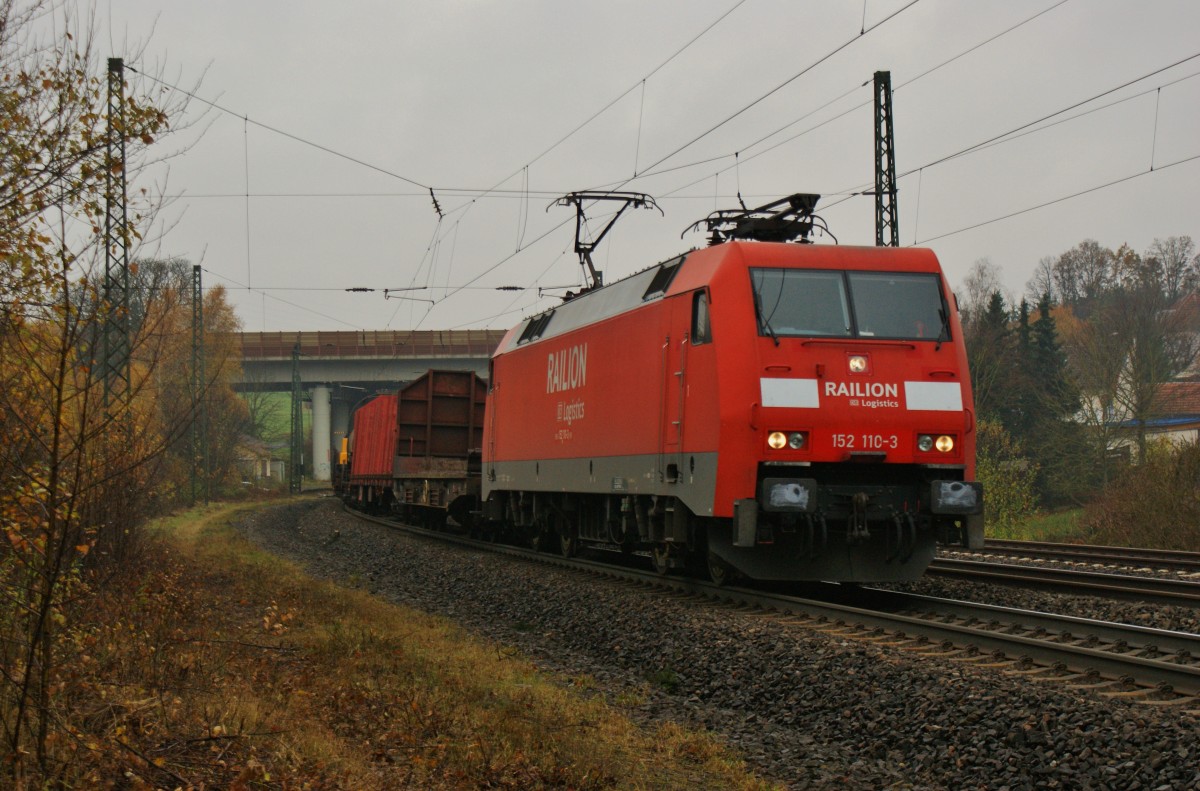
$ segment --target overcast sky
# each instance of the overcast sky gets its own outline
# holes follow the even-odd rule
[[[901,244],[933,247],[956,287],[977,259],[990,258],[1018,299],[1040,258],[1058,255],[1086,238],[1143,252],[1156,237],[1200,234],[1200,158],[1200,122],[1200,4],[1192,0],[845,0],[431,1],[206,0],[202,2],[96,1],[101,40],[136,70],[197,91],[193,146],[138,184],[176,196],[158,253],[203,265],[205,286],[225,285],[247,331],[507,328],[580,282],[572,209],[549,206],[555,196],[578,189],[616,188],[652,194],[665,212],[627,211],[596,251],[596,262],[609,282],[705,242],[683,229],[716,208],[761,204],[794,192],[822,193],[818,209],[841,244],[874,244],[874,199],[847,196],[874,184],[872,74],[889,69],[893,85]],[[943,158],[1010,132],[1047,128],[942,163]],[[1094,191],[1005,219],[997,219],[1088,190]],[[384,299],[384,289],[401,289],[409,299]],[[439,221],[428,187],[445,215]]]

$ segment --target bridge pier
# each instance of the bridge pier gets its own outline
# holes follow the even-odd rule
[[[312,443],[305,451],[304,475],[316,481],[330,481],[342,438],[348,434],[352,411],[370,394],[398,388],[429,370],[473,370],[486,378],[490,356],[508,331],[489,329],[471,330],[444,330],[322,331],[234,333],[241,348],[243,378],[234,388],[243,391],[290,393],[297,364],[304,389],[311,398]],[[293,355],[297,347],[301,353],[298,362]]]
[[[327,384],[313,386],[311,395],[312,403],[312,475],[316,481],[331,481],[330,453],[331,449],[330,399],[331,389]]]

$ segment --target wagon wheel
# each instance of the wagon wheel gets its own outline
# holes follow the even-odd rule
[[[560,550],[563,557],[570,558],[575,556],[578,551],[578,539],[569,528],[559,531],[560,546]]]
[[[660,543],[655,545],[651,553],[655,572],[661,575],[669,574],[670,568],[671,545],[667,543]]]
[[[544,531],[539,526],[534,529],[529,539],[529,547],[535,552],[542,552],[545,548],[547,544]]]

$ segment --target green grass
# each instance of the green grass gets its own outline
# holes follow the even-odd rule
[[[991,538],[1017,540],[1068,542],[1079,542],[1083,533],[1080,523],[1083,512],[1081,508],[1069,510],[1038,514],[1025,522],[1010,529],[1001,531],[988,531],[987,536]]]

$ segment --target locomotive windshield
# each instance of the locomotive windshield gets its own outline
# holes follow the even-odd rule
[[[934,274],[782,269],[750,269],[760,334],[769,336],[836,337],[870,337],[889,339],[944,341],[948,339],[946,314],[938,277]]]

